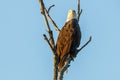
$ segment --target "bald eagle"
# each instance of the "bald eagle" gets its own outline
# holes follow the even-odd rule
[[[60,72],[65,64],[67,58],[69,57],[73,60],[76,56],[77,52],[77,49],[79,46],[81,38],[81,33],[77,18],[77,14],[76,14],[75,10],[69,10],[68,13],[67,19],[65,24],[61,30],[58,36],[58,38],[56,44],[56,54],[57,54],[59,58],[58,67],[58,71]]]

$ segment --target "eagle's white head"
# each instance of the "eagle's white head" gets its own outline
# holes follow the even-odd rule
[[[66,22],[67,22],[73,19],[77,19],[77,15],[75,10],[70,9],[68,12],[68,14]]]

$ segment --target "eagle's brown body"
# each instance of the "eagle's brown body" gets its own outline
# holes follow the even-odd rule
[[[59,34],[56,45],[56,52],[59,57],[58,71],[59,70],[60,72],[63,67],[65,63],[67,57],[69,56],[73,59],[76,55],[77,51],[77,49],[79,46],[81,38],[81,33],[79,25],[77,20],[76,19],[72,19],[67,22],[65,24]]]

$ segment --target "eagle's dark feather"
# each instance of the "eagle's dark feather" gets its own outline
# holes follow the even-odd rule
[[[66,59],[70,53],[70,57],[73,59],[76,55],[77,51],[76,53],[77,49],[77,46],[78,48],[80,43],[81,37],[81,33],[79,25],[76,19],[73,19],[67,22],[66,23],[63,27],[59,34],[56,45],[56,52],[59,57],[59,61],[58,70],[60,71],[63,67],[65,63]]]

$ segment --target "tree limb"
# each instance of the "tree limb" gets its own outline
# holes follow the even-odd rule
[[[90,36],[88,41],[79,49],[78,48],[77,53],[81,51],[84,47],[88,45],[88,42],[89,44],[92,38],[91,36]]]
[[[78,16],[78,21],[79,23],[79,19],[82,12],[82,9],[80,9],[80,0],[78,0],[78,4],[77,2],[78,6],[77,14]]]
[[[57,80],[58,76],[58,63],[59,59],[57,55],[54,55],[54,79],[52,80]]]
[[[40,4],[41,15],[42,13],[44,20],[44,21],[46,25],[47,30],[50,38],[49,41],[53,49],[54,47],[55,49],[55,45],[52,31],[50,28],[49,23],[48,21],[45,13],[46,9],[44,5],[43,0],[39,0]]]
[[[53,5],[49,7],[48,12],[46,8],[45,11],[47,15],[48,18],[54,27],[56,31],[60,32],[60,30],[57,26],[55,22],[53,20],[49,14],[50,9],[55,6]]]
[[[55,5],[50,6],[47,11],[47,9],[46,9],[44,5],[43,0],[39,0],[40,4],[40,8],[41,14],[45,15],[44,16],[44,19],[46,24],[48,27],[47,26],[48,29],[46,30],[50,30],[50,28],[48,22],[47,20],[46,22],[46,18],[45,11],[50,21],[54,27],[56,31],[60,32],[60,30],[57,26],[55,22],[53,20],[49,14],[51,8],[55,6]]]
[[[47,11],[48,11],[49,14],[51,8],[55,6],[54,4],[50,6]]]
[[[44,9],[45,9],[44,5],[42,0],[38,0],[40,1],[40,9],[42,16],[43,14],[44,20],[46,25],[47,31],[50,31],[50,27],[46,16],[45,13]]]
[[[45,14],[44,11],[44,5],[42,0],[39,0],[40,6],[40,10],[41,14]]]
[[[42,15],[43,15],[44,21],[45,22],[46,26],[49,35],[49,40],[45,34],[43,36],[44,36],[44,38],[50,47],[54,55],[54,77],[53,78],[54,80],[57,80],[57,75],[58,75],[58,68],[57,68],[57,64],[58,64],[58,57],[57,54],[55,53],[55,43],[54,43],[53,33],[52,30],[50,28],[48,20],[47,20],[47,16],[50,17],[50,16],[48,16],[49,13],[47,12],[50,11],[51,8],[52,8],[52,6],[49,7],[48,11],[47,10],[44,5],[43,0],[39,0],[40,3],[40,10]],[[47,13],[47,16],[46,16]],[[52,18],[51,18],[52,21]],[[54,22],[54,21],[53,21]],[[55,23],[54,23],[55,24]]]
[[[50,43],[46,35],[44,33],[43,36],[46,41],[50,47],[53,53],[55,52],[54,49]]]

